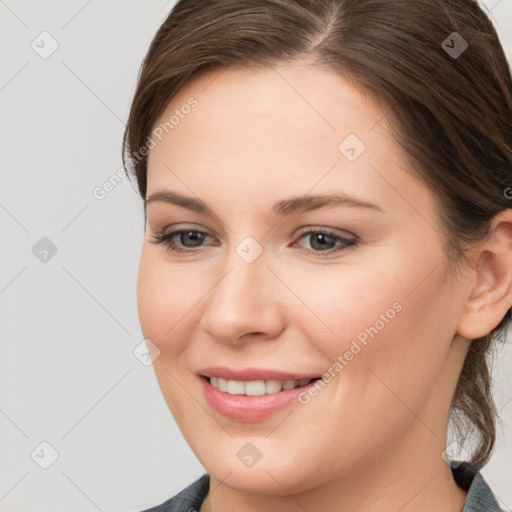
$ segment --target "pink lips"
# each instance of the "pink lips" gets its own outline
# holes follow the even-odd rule
[[[281,381],[288,380],[317,379],[319,375],[297,374],[271,370],[252,368],[237,370],[221,367],[210,367],[201,369],[198,373],[200,381],[207,403],[217,412],[225,417],[244,422],[256,422],[264,419],[287,406],[297,402],[298,395],[314,385],[315,380],[306,385],[289,390],[283,390],[277,393],[268,394],[257,396],[236,395],[221,391],[211,386],[207,377],[222,377],[229,380],[247,381],[276,379]]]

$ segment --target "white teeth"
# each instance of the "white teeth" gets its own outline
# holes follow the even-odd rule
[[[266,392],[266,386],[265,381],[261,380],[257,380],[259,381],[253,381],[245,382],[245,393],[246,395],[255,396],[260,396],[265,394]]]
[[[227,380],[219,377],[217,380],[217,386],[215,386],[213,387],[217,387],[220,391],[227,392]]]
[[[282,388],[287,389],[285,388],[284,387],[284,382],[282,383],[281,381],[273,379],[274,380],[269,380],[265,382],[266,393],[270,394],[279,392]],[[288,388],[293,390],[293,385],[292,388]],[[290,381],[293,382],[295,381]]]
[[[266,381],[262,380],[250,381],[240,381],[230,380],[219,377],[210,377],[210,384],[215,388],[227,393],[232,394],[255,396],[260,396],[266,394],[274,394],[279,392],[282,390],[289,390],[306,385],[312,381],[312,379],[290,380],[281,381],[276,379],[271,379]]]
[[[245,394],[245,383],[241,381],[237,381],[229,380],[227,382],[227,392],[230,394]]]

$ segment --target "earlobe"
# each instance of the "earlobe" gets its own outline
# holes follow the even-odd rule
[[[512,209],[507,209],[496,215],[491,225],[491,235],[479,248],[472,274],[474,285],[463,305],[457,333],[469,339],[476,339],[484,336],[492,331],[501,321],[505,315],[510,314],[509,310],[512,305]]]

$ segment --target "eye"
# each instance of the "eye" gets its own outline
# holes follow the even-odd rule
[[[211,236],[204,232],[190,229],[182,229],[180,230],[172,231],[168,233],[161,232],[156,235],[152,235],[155,240],[150,243],[161,244],[166,246],[168,250],[179,253],[196,252],[192,248],[200,247],[205,238]],[[183,249],[176,245],[175,238],[178,238],[179,242],[188,249]],[[191,248],[193,250],[186,250]]]
[[[322,228],[317,229],[309,229],[300,233],[297,240],[305,239],[310,241],[309,242],[311,249],[301,249],[301,252],[312,255],[316,257],[322,257],[329,256],[335,253],[346,250],[355,248],[357,244],[357,238],[349,238],[336,234],[333,230]],[[335,245],[338,240],[339,244]]]

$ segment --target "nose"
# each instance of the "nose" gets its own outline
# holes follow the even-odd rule
[[[247,341],[249,338],[263,340],[277,338],[284,327],[284,312],[279,301],[279,288],[280,282],[268,267],[264,251],[254,262],[248,263],[233,249],[215,280],[213,287],[204,300],[206,305],[201,318],[200,325],[205,332],[218,341],[227,344],[235,344]]]

